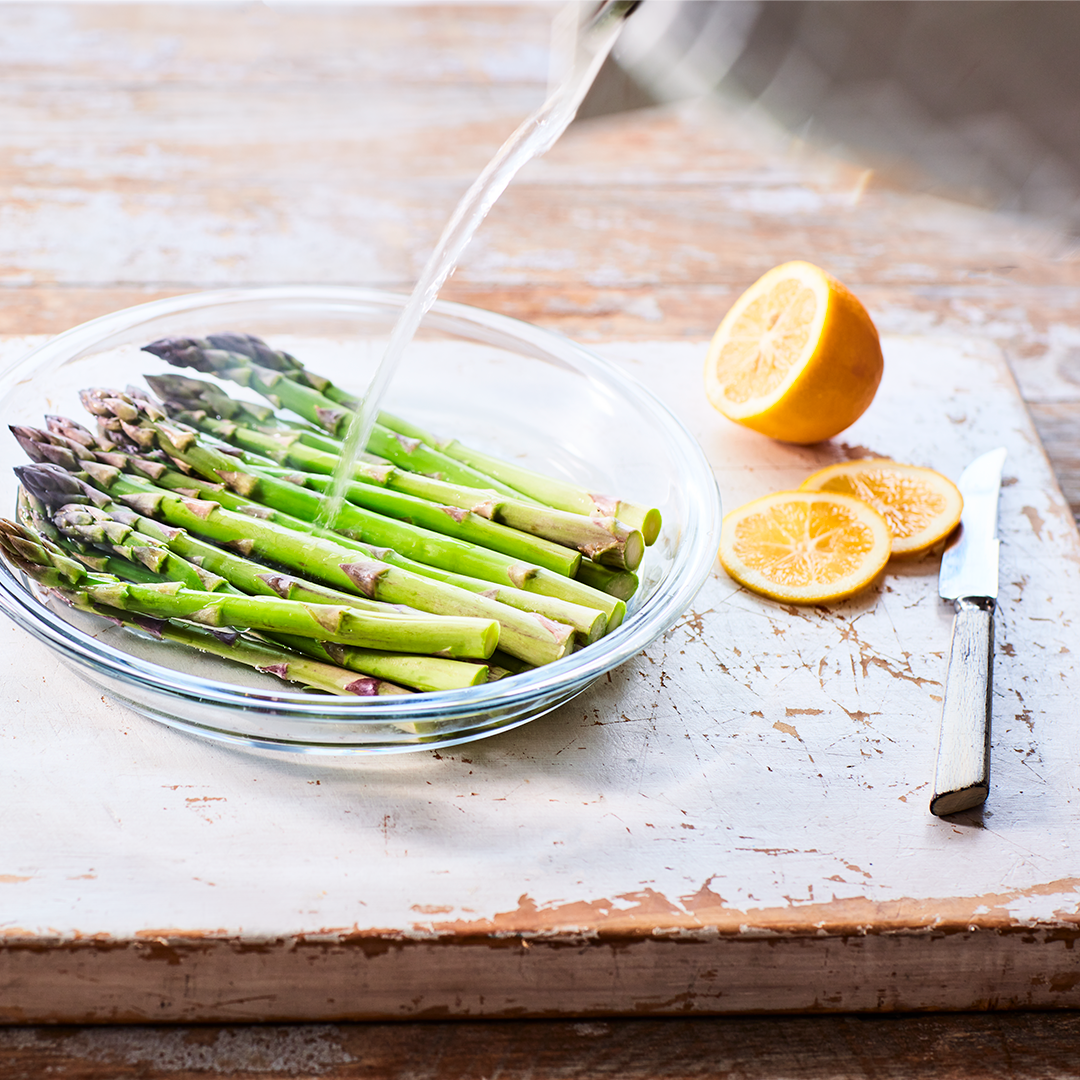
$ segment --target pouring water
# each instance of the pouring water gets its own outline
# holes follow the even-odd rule
[[[419,326],[482,220],[519,170],[530,160],[545,153],[568,127],[601,66],[613,46],[624,20],[637,5],[637,0],[605,0],[601,4],[583,3],[572,65],[541,106],[512,133],[458,203],[394,327],[380,363],[349,428],[320,524],[330,528],[339,513],[355,464],[365,448],[378,415],[379,406],[407,348]]]

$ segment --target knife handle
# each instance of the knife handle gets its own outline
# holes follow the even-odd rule
[[[938,817],[978,806],[986,800],[990,785],[990,743],[995,600],[988,598],[960,598],[956,603],[944,693],[938,753],[930,812]]]

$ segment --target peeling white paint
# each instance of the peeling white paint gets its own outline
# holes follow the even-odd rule
[[[689,918],[704,884],[732,911],[794,910],[830,902],[971,897],[972,915],[984,896],[1007,894],[1010,915],[1038,922],[1080,907],[1071,884],[1046,897],[1027,888],[1080,875],[1073,847],[1079,769],[1066,716],[1071,715],[1076,642],[1077,540],[1037,442],[1023,440],[1028,420],[999,359],[987,346],[911,337],[886,341],[886,379],[867,417],[831,444],[812,448],[781,446],[730,424],[709,407],[698,387],[704,342],[608,345],[603,348],[670,401],[711,456],[727,506],[787,485],[854,446],[933,466],[953,477],[989,439],[1009,443],[1009,482],[1002,495],[1003,582],[1026,582],[1003,590],[995,687],[995,790],[982,818],[940,822],[926,811],[951,613],[936,598],[936,562],[931,558],[891,568],[881,589],[826,609],[787,609],[738,590],[718,569],[683,620],[645,653],[558,711],[514,732],[436,755],[347,763],[273,759],[229,751],[168,731],[95,694],[32,639],[10,626],[0,658],[0,689],[8,706],[0,723],[0,784],[9,824],[1,873],[31,878],[7,892],[0,928],[125,935],[146,927],[200,928],[255,936],[381,926],[402,934],[459,920],[471,923],[522,910],[523,896],[540,912],[587,930],[603,910],[621,918],[653,903]],[[1027,505],[1047,523],[1039,537],[1020,510]],[[943,420],[954,408],[966,414],[963,425]]]

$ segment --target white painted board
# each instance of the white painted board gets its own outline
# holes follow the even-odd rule
[[[797,924],[829,933],[857,924],[934,927],[936,918],[1032,927],[1073,926],[1080,901],[1075,700],[1080,553],[1076,530],[1009,373],[996,349],[972,340],[892,337],[885,340],[886,372],[874,405],[854,427],[829,444],[805,449],[780,445],[729,423],[709,408],[701,389],[702,342],[608,344],[598,348],[665,399],[700,440],[716,471],[726,507],[797,483],[815,468],[863,451],[933,467],[955,479],[970,458],[999,444],[1009,449],[1000,511],[1001,571],[994,696],[993,791],[984,810],[940,821],[927,813],[952,609],[937,598],[936,556],[891,566],[879,588],[829,608],[793,608],[758,598],[735,585],[717,565],[690,612],[660,641],[560,710],[515,731],[451,751],[345,763],[244,754],[173,732],[102,698],[17,627],[0,626],[0,932],[9,943],[57,948],[72,941],[271,940],[283,958],[295,940],[452,940],[501,934],[706,933],[712,928],[749,939]],[[385,1014],[408,1015],[409,978],[401,974],[393,991],[384,986]],[[804,1007],[777,985],[762,989],[747,1008]],[[160,1016],[282,1015],[272,1008],[231,1011],[219,1004]],[[15,961],[23,1002],[34,1000],[34,972],[55,969]],[[125,993],[135,1000],[158,976],[145,964],[143,985],[110,989],[120,1017]],[[652,962],[656,985],[683,963],[671,949]],[[259,976],[267,987],[285,978],[271,945]],[[560,1012],[557,995],[531,999],[516,990],[525,1010]],[[378,1014],[370,1005],[345,1011],[311,1004],[311,1016]],[[486,1008],[464,992],[444,1008],[480,1014]],[[592,1011],[624,1007],[594,987]],[[917,978],[902,1001],[919,1006]]]

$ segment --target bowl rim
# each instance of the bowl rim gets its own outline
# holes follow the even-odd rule
[[[538,357],[568,360],[577,372],[601,379],[655,419],[679,454],[680,477],[692,483],[699,496],[676,544],[677,571],[668,571],[673,588],[655,590],[617,629],[586,648],[554,662],[496,682],[456,690],[354,699],[312,695],[303,691],[248,689],[202,676],[187,674],[128,654],[86,634],[42,603],[0,559],[0,609],[26,630],[67,657],[125,685],[154,687],[168,694],[270,716],[287,715],[360,726],[427,719],[454,720],[490,712],[511,697],[516,702],[543,701],[562,690],[571,695],[643,649],[677,621],[706,580],[715,559],[714,538],[719,534],[720,500],[714,475],[702,449],[686,427],[659,398],[620,368],[560,333],[474,306],[439,299],[421,325],[443,330],[462,322],[519,345],[525,342]],[[0,371],[0,397],[46,362],[63,362],[109,348],[110,338],[131,333],[141,324],[173,316],[253,302],[335,305],[354,312],[364,306],[393,311],[405,305],[407,295],[363,287],[303,285],[204,290],[150,301],[86,321],[41,344]]]

